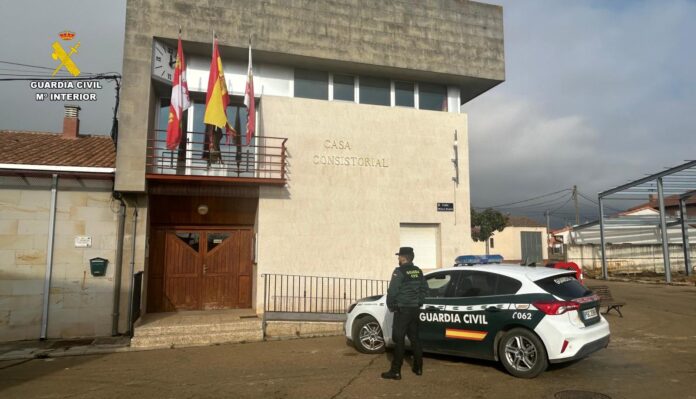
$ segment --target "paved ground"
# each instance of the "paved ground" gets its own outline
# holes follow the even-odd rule
[[[561,367],[554,367],[534,380],[513,379],[493,363],[439,356],[428,356],[425,361],[425,373],[421,378],[405,371],[403,381],[383,381],[378,375],[388,368],[388,355],[371,356],[358,354],[339,337],[111,354],[0,362],[0,398],[108,398],[115,397],[192,398],[222,397],[233,398],[350,398],[415,397],[438,398],[456,397],[479,398],[553,398],[557,392],[565,390],[584,390],[602,393],[612,398],[696,398],[696,287],[659,286],[609,282],[615,297],[627,300],[623,319],[613,314],[608,316],[612,329],[612,342],[609,348],[578,362]]]

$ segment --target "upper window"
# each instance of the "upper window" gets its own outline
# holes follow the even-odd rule
[[[359,103],[364,104],[384,105],[388,106],[391,105],[390,86],[390,80],[386,79],[366,77],[360,77],[359,84]]]
[[[294,96],[304,98],[319,99],[328,100],[328,73],[324,72],[300,69],[295,69],[294,76]]]
[[[419,108],[421,109],[443,111],[447,111],[447,90],[446,86],[426,83],[419,83]]]
[[[354,77],[349,75],[344,75],[334,74],[333,79],[333,99],[336,100],[354,101],[355,95],[354,81]]]
[[[414,84],[410,82],[401,82],[397,81],[395,84],[395,105],[399,106],[410,107],[414,107]]]
[[[499,295],[513,295],[521,288],[521,282],[513,278],[508,277],[492,273],[473,271],[465,271],[460,281],[454,294],[455,297],[473,297]]]
[[[453,272],[443,272],[441,273],[437,273],[426,276],[426,279],[428,287],[428,297],[446,297],[455,275]]]

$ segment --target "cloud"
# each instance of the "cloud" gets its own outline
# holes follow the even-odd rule
[[[595,199],[598,192],[693,158],[696,139],[693,129],[696,124],[696,54],[693,50],[693,39],[696,35],[696,2],[684,1],[647,2],[614,1],[610,2],[493,1],[503,5],[506,48],[506,82],[464,106],[463,110],[469,114],[469,125],[472,202],[477,205],[506,202],[528,198],[577,184],[584,193]],[[596,208],[587,203],[586,213],[596,212]],[[572,203],[562,211],[572,212]],[[533,214],[540,215],[537,209],[528,209]]]

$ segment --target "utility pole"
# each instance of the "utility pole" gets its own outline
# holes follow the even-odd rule
[[[579,213],[578,197],[577,186],[575,185],[574,184],[572,193],[572,197],[574,201],[575,213],[575,224],[578,225],[580,224]]]
[[[546,222],[547,234],[550,230],[550,215],[549,210],[547,210],[543,213],[545,213]]]

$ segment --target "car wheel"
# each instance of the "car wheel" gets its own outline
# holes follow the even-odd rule
[[[382,330],[377,320],[370,316],[367,316],[355,321],[355,325],[353,329],[353,342],[356,349],[363,353],[369,354],[382,353],[385,349],[385,343]]]
[[[528,330],[521,328],[515,328],[505,333],[499,342],[498,352],[501,363],[510,374],[516,377],[523,378],[533,378],[545,371],[548,365],[547,354],[544,346],[540,339],[534,334]]]

